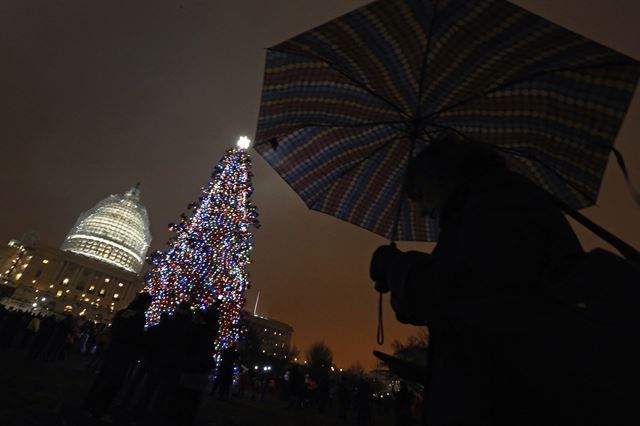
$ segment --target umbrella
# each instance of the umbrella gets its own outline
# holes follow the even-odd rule
[[[433,139],[444,132],[453,132],[465,139],[491,147],[504,155],[510,168],[522,174],[575,210],[595,203],[609,155],[637,82],[640,69],[639,62],[502,0],[379,0],[268,49],[255,148],[312,209],[343,219],[392,240],[437,241],[438,226],[409,201],[403,189],[407,163]]]

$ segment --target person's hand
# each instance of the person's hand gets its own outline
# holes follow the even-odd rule
[[[375,289],[380,292],[385,293],[389,291],[389,287],[386,279],[387,273],[397,258],[402,252],[395,247],[395,245],[384,245],[377,248],[373,254],[370,265],[370,277],[375,283]]]

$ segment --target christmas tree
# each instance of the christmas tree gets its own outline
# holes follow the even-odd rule
[[[251,178],[251,157],[244,151],[248,146],[248,139],[243,137],[238,142],[239,148],[229,150],[216,167],[207,186],[202,188],[202,193],[197,202],[189,205],[190,215],[182,213],[180,223],[169,223],[169,230],[174,232],[167,250],[154,253],[148,257],[153,269],[145,276],[146,290],[153,296],[153,302],[147,314],[147,325],[153,325],[158,322],[162,313],[172,314],[181,301],[189,302],[194,309],[206,309],[214,304],[218,305],[220,313],[220,331],[214,344],[217,354],[238,340],[241,332],[240,313],[245,301],[245,292],[249,287],[247,267],[250,262],[249,256],[252,246],[252,234],[249,229],[251,225],[258,225],[256,209],[249,199],[252,193]]]

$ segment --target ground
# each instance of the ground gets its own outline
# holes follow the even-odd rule
[[[82,402],[94,378],[90,370],[86,368],[87,359],[74,355],[66,361],[34,361],[27,359],[22,351],[13,349],[8,351],[0,348],[0,361],[2,365],[0,376],[0,424],[5,426],[101,426],[112,424],[127,424],[117,419],[110,422],[93,420],[86,415],[82,408]],[[265,402],[235,399],[225,402],[206,396],[198,416],[197,426],[301,426],[343,426],[355,424],[354,418],[347,421],[338,419],[335,407],[320,415],[313,409],[295,409],[287,408],[287,404],[274,397],[268,397]],[[376,413],[372,426],[385,426],[393,424],[392,419],[387,415]]]

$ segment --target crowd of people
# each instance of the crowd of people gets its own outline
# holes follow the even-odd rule
[[[0,307],[0,351],[14,349],[22,351],[28,359],[43,361],[64,361],[73,353],[84,355],[87,369],[95,374],[95,379],[84,401],[85,416],[103,420],[117,419],[131,424],[190,425],[194,422],[201,396],[208,382],[209,375],[216,365],[211,348],[218,331],[218,310],[214,307],[205,311],[193,311],[187,303],[181,303],[173,315],[163,315],[159,323],[145,330],[145,314],[151,300],[148,293],[140,293],[128,307],[116,313],[108,326],[68,313],[61,317],[50,314]],[[235,346],[223,351],[214,384],[224,395],[228,395],[237,358]]]
[[[94,383],[86,399],[86,407],[90,415],[97,418],[107,417],[113,411],[133,424],[176,425],[193,425],[211,371],[215,368],[212,344],[218,332],[218,311],[215,306],[205,311],[193,310],[186,301],[179,304],[173,315],[163,315],[158,323],[145,330],[145,313],[152,299],[147,293],[140,293],[127,308],[117,313],[112,320],[110,344],[105,352],[104,359]],[[233,375],[235,348],[231,346],[222,353],[215,384],[224,392],[230,387]]]
[[[240,373],[235,395],[238,398],[244,398],[249,394],[251,399],[263,401],[267,399],[285,401],[287,410],[313,411],[321,416],[335,416],[350,423],[360,426],[371,426],[375,414],[388,418],[394,418],[398,426],[412,425],[422,418],[422,394],[413,390],[409,390],[405,382],[401,382],[396,390],[389,389],[387,385],[362,375],[349,372],[333,373],[317,371],[304,365],[292,363],[285,366],[283,371],[267,374],[261,373],[251,374],[249,369],[243,369]]]
[[[98,364],[109,341],[109,333],[105,324],[96,323],[81,316],[75,317],[69,313],[60,318],[48,313],[39,313],[10,308],[0,305],[0,351],[5,351],[13,347],[25,350],[29,359],[37,359],[45,361],[62,360],[66,359],[73,350],[90,358],[89,366],[94,366]]]
[[[93,374],[94,380],[83,402],[85,416],[102,420],[144,425],[193,425],[205,392],[221,400],[249,398],[254,401],[282,400],[290,410],[314,410],[320,415],[337,415],[361,425],[370,425],[375,409],[388,416],[394,412],[399,425],[409,425],[417,415],[405,386],[392,397],[376,398],[371,384],[362,378],[333,375],[311,371],[305,366],[290,364],[273,371],[255,371],[242,365],[242,360],[236,346],[221,351],[217,367],[212,352],[212,343],[218,333],[218,310],[214,307],[206,311],[192,310],[188,303],[181,303],[172,315],[163,314],[158,324],[145,329],[145,314],[150,302],[149,294],[142,293],[126,308],[116,313],[108,326],[69,313],[59,317],[53,315],[5,308],[0,304],[0,350],[18,349],[29,359],[44,362],[63,361],[80,362]],[[238,381],[232,391],[234,377]]]

